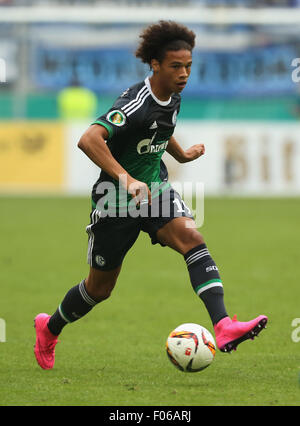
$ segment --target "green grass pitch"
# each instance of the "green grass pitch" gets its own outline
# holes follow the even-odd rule
[[[53,313],[67,291],[85,277],[88,271],[86,260],[87,239],[85,228],[89,220],[90,202],[88,198],[31,198],[1,197],[0,202],[0,264],[1,276],[0,299],[0,317],[6,321],[6,343],[0,343],[0,405],[63,405],[134,406],[151,405],[160,406],[243,405],[299,405],[300,399],[300,344],[292,340],[293,319],[300,317],[299,256],[300,199],[205,199],[205,223],[201,229],[210,251],[220,270],[224,285],[226,305],[230,315],[237,314],[240,320],[247,321],[262,313],[269,316],[268,328],[255,340],[245,342],[232,354],[217,353],[213,364],[206,370],[196,373],[183,373],[173,367],[165,354],[165,341],[170,331],[183,322],[196,322],[213,331],[204,306],[192,290],[185,265],[181,256],[167,248],[152,246],[147,234],[141,234],[136,244],[125,259],[119,280],[111,298],[98,306],[88,316],[64,329],[57,347],[55,369],[43,372],[36,364],[33,353],[34,338],[33,317],[40,312]]]

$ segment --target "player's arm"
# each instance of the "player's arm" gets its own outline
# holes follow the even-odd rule
[[[205,146],[202,144],[198,144],[194,145],[188,149],[187,150],[183,150],[183,149],[176,140],[174,136],[171,136],[166,151],[180,163],[183,163],[192,161],[198,158],[204,154],[205,152]]]
[[[78,146],[94,163],[108,174],[114,179],[118,181],[119,180],[125,189],[134,197],[140,196],[141,198],[148,195],[148,201],[151,205],[151,193],[146,183],[134,179],[116,160],[111,153],[105,141],[108,139],[108,132],[106,128],[97,124],[93,124],[87,129],[78,142]]]

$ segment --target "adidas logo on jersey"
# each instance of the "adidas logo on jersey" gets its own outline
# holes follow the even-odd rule
[[[155,120],[150,127],[148,128],[152,130],[154,129],[157,129],[158,127],[157,123]]]

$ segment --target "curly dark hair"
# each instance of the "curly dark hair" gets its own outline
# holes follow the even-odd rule
[[[182,49],[186,49],[192,51],[195,45],[195,33],[183,25],[173,21],[164,21],[162,20],[157,23],[149,26],[141,33],[140,38],[142,39],[135,53],[136,57],[141,59],[145,63],[151,65],[151,60],[155,59],[161,62],[164,58],[167,51],[177,51]]]

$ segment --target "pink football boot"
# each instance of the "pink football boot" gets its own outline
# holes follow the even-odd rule
[[[266,326],[268,319],[265,315],[261,315],[251,321],[247,322],[241,322],[237,321],[236,314],[231,321],[230,317],[226,317],[221,320],[214,326],[216,341],[218,347],[220,351],[225,352],[231,352],[232,350],[236,350],[236,348],[239,344],[248,339],[252,339],[260,333]]]
[[[36,332],[36,342],[34,348],[34,353],[37,361],[41,368],[46,369],[52,369],[54,365],[55,359],[55,347],[58,342],[57,337],[53,335],[50,331],[47,326],[50,317],[51,316],[43,313],[35,316],[34,324]]]

